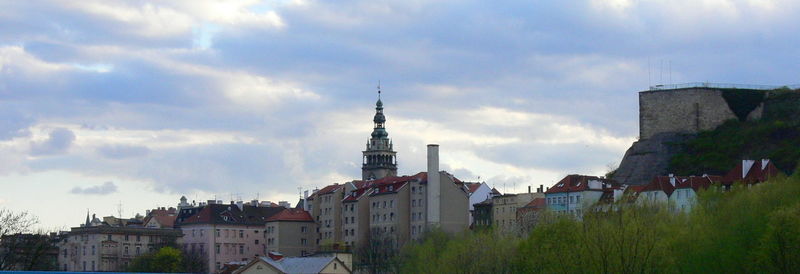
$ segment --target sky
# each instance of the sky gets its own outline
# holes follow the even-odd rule
[[[183,194],[191,201],[250,199],[297,202],[301,191],[360,178],[361,153],[372,129],[377,86],[380,81],[389,135],[398,151],[399,174],[412,174],[425,170],[425,144],[440,143],[441,168],[466,181],[484,181],[503,192],[523,192],[528,186],[551,185],[567,174],[602,175],[617,164],[638,134],[638,94],[653,84],[699,82],[780,85],[798,84],[800,2],[785,0],[726,0],[422,1],[321,1],[299,0],[269,1],[234,1],[0,0],[0,207],[35,214],[44,229],[66,229],[80,224],[88,213],[129,217],[151,208],[175,206]]]

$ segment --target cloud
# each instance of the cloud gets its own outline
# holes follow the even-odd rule
[[[76,186],[69,191],[73,194],[94,195],[105,195],[113,193],[117,191],[117,187],[112,181],[107,181],[101,185],[84,187],[84,188]]]
[[[101,155],[107,158],[114,159],[120,159],[134,157],[139,157],[147,155],[151,151],[146,147],[142,146],[126,145],[105,145],[97,148],[97,152]]]
[[[360,177],[360,154],[372,128],[376,81],[381,80],[389,133],[398,152],[400,174],[412,174],[425,169],[425,144],[440,142],[442,166],[461,178],[536,185],[557,180],[570,173],[602,175],[608,162],[617,162],[638,133],[637,92],[657,83],[706,81],[781,85],[795,83],[800,64],[787,56],[798,56],[800,2],[787,0],[771,1],[678,0],[674,1],[506,1],[489,4],[479,1],[223,1],[147,1],[89,0],[78,3],[46,0],[0,2],[0,27],[0,46],[0,163],[0,174],[39,173],[55,170],[99,177],[130,179],[149,191],[204,193],[225,191],[276,195],[271,200],[295,198],[296,186],[313,187]]]
[[[71,130],[64,128],[56,128],[50,132],[48,138],[44,140],[32,142],[30,146],[30,154],[36,156],[58,154],[66,152],[74,142],[76,138],[75,134]]]

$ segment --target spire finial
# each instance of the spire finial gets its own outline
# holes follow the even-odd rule
[[[380,101],[381,95],[381,88],[380,81],[379,79],[377,88],[378,94],[378,98]]]

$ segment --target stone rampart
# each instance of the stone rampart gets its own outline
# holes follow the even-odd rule
[[[640,139],[648,139],[659,133],[695,133],[705,130],[712,130],[726,121],[737,118],[722,95],[723,90],[714,88],[687,88],[683,89],[656,90],[644,91],[639,93],[640,127]],[[760,113],[756,114],[750,113],[754,117],[760,117]],[[763,108],[758,108],[752,112],[760,112]]]

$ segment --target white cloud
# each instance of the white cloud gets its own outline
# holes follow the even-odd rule
[[[117,186],[113,182],[107,181],[101,185],[82,187],[77,186],[71,189],[69,193],[76,194],[99,195],[105,195],[113,193],[117,191]]]

